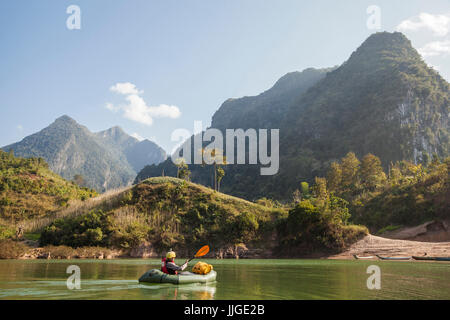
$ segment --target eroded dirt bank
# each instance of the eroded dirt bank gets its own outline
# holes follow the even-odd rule
[[[438,221],[430,221],[414,227],[407,227],[401,228],[397,230],[384,233],[382,237],[386,238],[404,240],[409,240],[429,242],[450,242],[450,220],[440,220]]]

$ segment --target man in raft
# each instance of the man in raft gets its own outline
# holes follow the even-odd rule
[[[176,255],[174,251],[170,250],[171,251],[167,252],[166,257],[162,259],[161,267],[161,271],[168,274],[178,274],[178,271],[182,271],[187,267],[189,260],[186,260],[184,264],[180,266],[176,265],[173,259],[177,256]]]

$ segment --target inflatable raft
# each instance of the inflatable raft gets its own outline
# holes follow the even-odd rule
[[[168,283],[177,284],[200,283],[206,283],[213,282],[216,280],[217,272],[213,270],[208,273],[209,274],[203,275],[197,274],[189,272],[182,272],[176,275],[171,275],[164,273],[158,269],[152,269],[143,274],[139,279],[139,282],[156,283]]]

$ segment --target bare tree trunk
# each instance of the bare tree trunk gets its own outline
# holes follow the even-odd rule
[[[217,176],[216,163],[214,163],[214,190],[217,191]]]

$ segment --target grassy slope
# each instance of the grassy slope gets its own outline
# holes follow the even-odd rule
[[[280,245],[280,226],[292,222],[287,221],[289,208],[270,207],[271,203],[266,206],[217,192],[203,186],[172,177],[154,177],[109,196],[104,196],[103,200],[96,203],[92,200],[88,201],[88,206],[50,224],[43,232],[41,238],[41,245],[63,245],[72,247],[95,246],[132,250],[148,243],[159,253],[172,248],[185,255],[191,254],[200,246],[208,243],[216,254],[233,251],[240,247],[254,248],[266,253]],[[342,249],[366,232],[365,228],[350,226],[339,226],[323,219],[326,216],[320,215],[314,228],[318,233],[312,236],[345,242],[336,247]],[[292,242],[293,249],[299,245],[303,248],[305,243]],[[299,256],[306,254],[305,250],[294,250]],[[319,248],[324,244],[316,244],[310,249]],[[290,227],[296,230],[296,226]]]
[[[233,214],[238,214],[244,211],[248,211],[265,217],[269,216],[275,212],[279,212],[279,209],[274,209],[261,205],[233,196],[219,192],[216,192],[212,189],[199,184],[194,183],[173,177],[153,177],[143,181],[137,188],[143,188],[143,186],[152,186],[156,187],[160,185],[168,183],[176,185],[186,184],[190,191],[191,196],[202,193],[209,196],[210,203],[218,205],[229,210]]]
[[[78,210],[64,215],[62,219],[47,222],[48,227],[44,228],[41,238],[41,245],[64,245],[73,247],[86,246],[99,246],[129,250],[149,241],[156,250],[166,250],[171,247],[183,252],[194,250],[198,245],[208,243],[217,249],[233,247],[242,243],[264,247],[275,231],[275,225],[279,218],[287,215],[286,210],[281,208],[271,208],[217,192],[203,186],[172,177],[154,177],[146,180],[139,184],[116,193],[110,196],[104,196],[102,201],[89,200],[83,210]]]
[[[25,223],[36,219],[50,216],[56,212],[68,207],[70,202],[86,200],[96,195],[95,191],[85,188],[81,188],[73,183],[63,179],[58,175],[49,170],[47,165],[43,159],[33,158],[28,159],[16,157],[0,150],[0,226],[10,228],[19,223]]]

